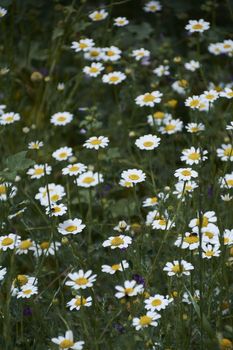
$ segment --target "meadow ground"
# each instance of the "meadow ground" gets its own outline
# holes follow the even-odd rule
[[[232,77],[233,37],[232,33],[233,5],[232,0],[177,0],[169,1],[113,0],[102,2],[91,0],[39,0],[0,0],[0,7],[0,135],[1,139],[0,180],[0,349],[7,350],[83,349],[88,350],[233,350],[233,205],[233,82]]]

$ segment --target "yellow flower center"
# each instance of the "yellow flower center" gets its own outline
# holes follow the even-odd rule
[[[93,145],[100,145],[102,141],[98,139],[93,139],[95,140],[91,140],[90,143]]]
[[[146,141],[142,144],[146,147],[150,147],[154,145],[154,142],[150,141]]]
[[[199,130],[199,128],[197,127],[192,127],[191,130],[192,133],[198,132]]]
[[[228,91],[227,96],[232,97],[233,97],[233,91],[230,92],[229,93]]]
[[[75,302],[76,307],[77,306],[80,306],[85,305],[87,301],[86,300],[86,299],[82,297],[83,298],[79,297],[78,297]]]
[[[58,201],[60,198],[58,194],[55,194],[51,196],[51,200],[54,202]]]
[[[226,237],[224,239],[224,244],[228,244],[230,240],[228,239],[230,238]]]
[[[154,204],[158,202],[158,201],[157,197],[153,197],[151,198],[150,199],[151,203]]]
[[[60,115],[57,119],[57,121],[62,122],[66,120],[66,117],[61,115],[61,117]]]
[[[227,185],[230,187],[232,187],[233,185],[233,179],[228,179],[230,180],[226,180]]]
[[[141,326],[146,326],[150,324],[151,324],[152,320],[152,318],[146,315],[140,317],[140,321],[139,322]]]
[[[68,226],[64,229],[68,232],[75,232],[73,231],[77,230],[77,226],[73,225],[70,225]]]
[[[20,243],[20,249],[25,250],[26,250],[32,246],[32,242],[28,239],[29,240],[25,240]]]
[[[44,173],[44,169],[42,168],[38,168],[34,170],[34,175],[40,175]]]
[[[160,219],[158,223],[159,223],[160,226],[166,226],[166,221],[164,219]]]
[[[116,271],[120,269],[121,265],[119,264],[115,264],[111,266],[112,270]]]
[[[163,119],[165,115],[165,113],[160,111],[156,112],[153,114],[154,119]]]
[[[11,122],[15,119],[11,116],[9,116],[5,118],[5,121],[10,122]]]
[[[229,148],[224,149],[224,154],[225,156],[229,156],[229,157],[233,155],[233,148],[231,147],[227,147]]]
[[[190,154],[189,154],[188,158],[192,160],[199,160],[200,158],[200,154],[198,152],[194,152]]]
[[[147,103],[148,102],[152,102],[156,99],[155,98],[152,94],[148,93],[144,95],[143,100],[143,101]]]
[[[206,251],[205,254],[207,256],[213,256],[214,252],[212,251]]]
[[[191,235],[189,236],[188,236],[184,238],[184,242],[188,243],[189,244],[193,244],[198,242],[199,240],[199,238],[195,235]]]
[[[126,295],[128,295],[132,293],[133,293],[134,289],[132,288],[125,288],[124,291]]]
[[[66,158],[67,156],[67,152],[61,152],[59,155],[60,158]]]
[[[11,238],[7,237],[2,240],[2,245],[4,246],[9,246],[10,245],[15,241]]]
[[[60,348],[63,349],[67,349],[74,345],[74,342],[68,339],[64,339],[59,345]]]
[[[165,131],[171,131],[175,129],[175,125],[173,124],[167,124],[165,127]]]
[[[79,169],[80,168],[76,165],[72,165],[69,170],[72,172],[78,171]]]
[[[1,184],[0,187],[0,195],[6,194],[6,186],[3,184]]]
[[[91,67],[89,71],[91,72],[89,73],[96,73],[100,70],[99,69],[95,67]]]
[[[88,47],[89,46],[85,43],[79,43],[79,45],[80,49],[84,49]]]
[[[175,273],[179,273],[183,272],[183,266],[179,264],[177,264],[172,267],[172,271]]]
[[[134,181],[139,179],[140,178],[139,175],[135,174],[131,174],[130,173],[129,178]]]
[[[221,350],[232,350],[233,346],[232,341],[226,338],[222,338],[220,342]]]
[[[160,306],[162,303],[163,302],[159,299],[154,299],[152,302],[152,306],[157,307],[155,306]]]
[[[206,94],[208,95],[205,95],[206,99],[210,100],[214,99],[214,95],[210,94]]]
[[[99,13],[97,13],[94,15],[94,19],[97,21],[104,19],[103,18],[103,14]]]
[[[196,99],[195,99],[191,101],[190,104],[191,107],[198,107],[200,103],[200,101]]]
[[[113,76],[108,79],[112,82],[117,82],[119,79],[119,77],[117,76]]]
[[[50,244],[48,241],[45,241],[40,244],[40,248],[43,250],[47,250],[49,248]]]
[[[86,285],[88,283],[88,279],[84,277],[81,277],[75,280],[75,282],[76,284],[81,285]]]
[[[61,208],[57,206],[58,207],[53,207],[52,210],[54,213],[57,213],[61,211]]]
[[[208,218],[204,216],[202,218],[202,227],[207,227],[207,226],[209,222]],[[200,221],[198,218],[196,221],[196,225],[199,226],[200,226]]]
[[[211,232],[206,231],[204,234],[206,236],[210,239],[212,239],[214,236],[215,235]]]
[[[110,56],[114,56],[115,52],[111,50],[108,50],[106,53],[106,55],[112,57]]]
[[[194,24],[192,28],[196,30],[201,30],[203,27],[203,25],[199,23],[195,24]]]
[[[111,241],[111,245],[116,246],[118,246],[124,243],[124,240],[119,236],[114,237]]]
[[[28,295],[32,293],[32,290],[30,289],[26,289],[28,290],[24,290],[23,293],[23,294]]]
[[[14,282],[14,285],[18,285],[17,284],[21,286],[25,285],[28,281],[28,278],[24,275],[20,275],[21,274],[17,275],[17,276]]]
[[[86,177],[81,181],[84,183],[89,184],[95,181],[96,180],[92,177]]]
[[[94,50],[90,52],[90,56],[92,57],[96,57],[99,56],[99,52]]]

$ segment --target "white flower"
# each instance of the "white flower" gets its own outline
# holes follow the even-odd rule
[[[10,233],[9,235],[1,236],[0,239],[0,250],[1,250],[5,251],[9,249],[12,250],[15,248],[17,248],[21,241],[20,236],[16,235],[17,234]]]
[[[115,274],[117,271],[121,271],[121,272],[129,267],[128,261],[124,260],[119,263],[111,265],[112,266],[106,265],[102,265],[101,268],[102,272],[104,272],[113,275],[111,274]]]
[[[182,302],[189,304],[193,303],[192,302],[192,301],[189,294],[186,291],[183,295]],[[192,295],[193,298],[196,302],[200,300],[200,292],[199,290],[195,290],[194,293],[193,297]]]
[[[162,7],[159,1],[149,1],[149,2],[145,4],[144,8],[143,8],[145,12],[150,12],[154,13],[159,11],[163,8]]]
[[[93,21],[99,21],[104,20],[108,15],[108,11],[107,13],[104,9],[100,9],[102,10],[92,12],[88,17]]]
[[[84,341],[80,341],[74,342],[73,336],[73,332],[70,330],[66,331],[64,338],[63,336],[58,336],[58,338],[51,338],[52,342],[58,345],[59,345],[59,349],[66,349],[81,350],[83,349]]]
[[[187,195],[191,196],[191,194],[195,188],[199,187],[198,186],[195,181],[191,181],[183,182],[185,181],[181,181],[175,184],[175,188],[176,190],[172,193],[178,196],[177,197],[177,198],[181,198],[183,194],[183,198],[182,201],[185,201],[185,195]]]
[[[37,286],[35,286],[31,284],[26,284],[22,286],[20,291],[17,294],[17,298],[30,298],[32,295],[37,294],[38,294],[38,290]]]
[[[82,220],[80,219],[74,218],[76,219],[70,219],[66,220],[62,223],[59,224],[58,228],[58,232],[62,234],[63,235],[72,234],[76,234],[82,232],[86,225],[82,224]]]
[[[225,40],[224,40],[222,44],[221,42],[221,52],[225,54],[227,54],[231,57],[232,57],[233,51],[233,40],[229,39]]]
[[[0,8],[0,18],[5,16],[7,14],[7,10],[5,8],[1,7]]]
[[[172,262],[168,262],[163,269],[163,270],[167,272],[168,276],[170,276],[179,275],[177,276],[186,275],[186,276],[190,275],[190,271],[194,269],[193,265],[182,259],[181,261],[175,260]]]
[[[100,136],[98,137],[94,136],[85,141],[84,145],[85,148],[98,150],[100,148],[106,148],[108,145],[109,141],[108,137]]]
[[[208,244],[207,245],[203,244],[202,247],[203,252],[202,253],[202,257],[204,258],[211,259],[212,257],[216,257],[220,256],[221,251],[219,249],[220,246],[218,244],[214,245]]]
[[[96,280],[96,274],[92,275],[92,270],[88,270],[87,273],[80,269],[78,272],[76,272],[68,274],[68,278],[71,280],[65,282],[65,285],[69,286],[75,289],[75,290],[82,289],[91,288]]]
[[[164,230],[168,230],[176,225],[175,224],[175,223],[168,219],[163,217],[160,217],[158,218],[152,222],[152,228],[155,229]]]
[[[233,198],[233,197],[228,194],[224,195],[221,195],[221,198],[222,200],[227,202],[232,200]]]
[[[125,17],[116,17],[118,18],[114,18],[114,23],[113,25],[118,27],[122,27],[127,25],[128,23],[129,25],[129,22],[127,18]]]
[[[159,77],[166,76],[170,75],[169,68],[169,66],[167,65],[161,65],[159,66],[153,70],[153,74],[154,73]]]
[[[222,52],[222,47],[221,43],[211,43],[208,47],[208,51],[212,54],[214,54],[216,56],[221,54]]]
[[[198,233],[198,229],[201,223],[201,227],[204,228],[209,227],[210,229],[215,227],[217,225],[213,224],[217,221],[217,219],[216,215],[214,211],[208,211],[204,213],[202,213],[201,217],[201,221],[198,215],[198,217],[191,220],[189,224],[189,228],[190,226],[193,230],[196,228]],[[212,226],[208,226],[211,225],[212,223]]]
[[[31,141],[30,143],[29,141],[28,148],[31,149],[37,150],[40,149],[42,146],[43,148],[44,143],[41,141]]]
[[[231,88],[225,87],[227,88],[223,89],[225,90],[220,92],[220,96],[223,97],[230,99],[233,98],[233,89]]]
[[[155,296],[150,297],[143,302],[147,305],[145,305],[145,309],[152,311],[159,311],[166,308],[169,304],[172,301],[167,298],[169,297],[163,297],[165,296],[158,294],[153,295]]]
[[[8,113],[4,113],[0,115],[0,125],[6,125],[14,123],[15,121],[19,121],[20,119],[20,115],[18,113],[10,112]]]
[[[161,315],[152,311],[149,311],[145,314],[147,315],[140,316],[138,319],[137,317],[133,318],[132,322],[134,327],[137,329],[135,330],[139,330],[149,327],[147,326],[151,326],[156,327],[158,324],[157,319],[161,318]]]
[[[45,175],[50,175],[52,170],[52,167],[47,164],[37,164],[32,168],[31,168],[27,171],[27,175],[30,175],[31,179],[39,179]]]
[[[192,109],[198,109],[202,100],[200,96],[195,95],[191,97],[188,97],[185,101],[185,106],[190,107]]]
[[[230,174],[225,174],[225,176],[224,177],[219,179],[220,185],[221,189],[222,188],[230,189],[233,188],[233,172]]]
[[[176,80],[178,81],[174,81],[171,86],[174,91],[181,95],[184,95],[186,92],[187,82],[185,85],[182,80]]]
[[[71,49],[75,50],[75,52],[84,51],[84,52],[89,50],[89,49],[95,45],[93,39],[89,39],[88,38],[84,39],[80,39],[77,43],[77,41],[73,41],[71,47]]]
[[[147,121],[149,125],[153,126],[157,125],[161,125],[164,120],[167,119],[172,118],[172,115],[168,113],[165,113],[161,111],[158,111],[152,114],[147,116]]]
[[[178,177],[179,181],[189,181],[193,178],[196,178],[198,175],[198,173],[190,168],[180,168],[176,170],[174,176],[177,177]]]
[[[163,134],[166,134],[171,135],[176,133],[182,131],[183,126],[183,122],[179,119],[172,119],[169,117],[164,120],[164,125],[160,126],[159,131],[160,132]]]
[[[224,245],[230,246],[233,245],[233,229],[229,230],[230,229],[225,229],[223,233]]]
[[[205,130],[205,128],[204,124],[200,123],[188,123],[185,127],[187,130],[187,132],[192,133],[197,133]]]
[[[161,101],[162,93],[161,93],[158,91],[151,91],[153,92],[142,94],[144,95],[139,95],[135,100],[136,104],[140,106],[141,107],[145,106],[154,107],[156,103],[158,103]]]
[[[141,49],[136,49],[132,51],[132,57],[133,57],[138,61],[142,59],[143,58],[148,57],[146,58],[150,57],[150,51],[143,48],[139,48]]]
[[[57,185],[53,183],[49,183],[48,186],[42,187],[39,188],[39,192],[36,194],[35,199],[39,200],[41,205],[46,207],[49,206],[49,201],[51,204],[55,203],[63,198],[65,195],[64,187],[60,185]]]
[[[16,195],[17,189],[12,183],[8,182],[2,182],[4,183],[0,183],[0,201],[6,201],[8,197],[9,198],[13,198]]]
[[[124,73],[117,71],[113,72],[107,74],[104,74],[102,78],[103,83],[107,83],[111,85],[116,85],[120,83],[126,79],[126,75]]]
[[[88,171],[80,175],[79,176],[76,181],[77,185],[78,186],[86,188],[93,187],[103,182],[103,175],[99,173],[95,173],[91,171]]]
[[[120,299],[127,296],[130,297],[135,296],[143,292],[144,288],[142,284],[137,284],[135,280],[131,280],[131,281],[128,280],[124,282],[124,286],[115,286],[115,288],[118,292],[115,295],[116,298]]]
[[[112,236],[108,238],[108,239],[103,242],[102,246],[105,247],[111,247],[111,249],[115,249],[118,248],[122,249],[123,248],[127,248],[132,242],[132,238],[128,236],[124,235],[121,235],[117,236]]]
[[[2,115],[3,114],[6,107],[6,105],[0,105],[0,115]]]
[[[26,254],[30,251],[34,251],[35,249],[35,243],[29,238],[30,239],[23,240],[19,243],[16,250],[16,254],[23,255],[21,254]]]
[[[208,158],[205,156],[208,152],[206,150],[202,150],[202,151],[198,148],[191,147],[190,149],[186,149],[182,151],[181,161],[183,161],[187,164],[189,165],[198,164],[202,161],[204,161]]]
[[[51,204],[51,211],[49,206],[48,208],[47,206],[46,210],[46,214],[52,216],[59,217],[57,216],[62,216],[67,213],[67,208],[63,203],[59,204],[53,203],[55,204]]]
[[[208,243],[213,244],[220,244],[219,237],[219,230],[217,226],[212,224],[208,224],[207,226],[202,228],[202,242],[206,244]],[[196,234],[198,234],[199,228],[195,227],[194,226],[193,231],[196,231]]]
[[[217,156],[223,161],[233,161],[233,146],[230,144],[223,144],[220,146],[222,147],[217,149]]]
[[[99,61],[103,59],[103,50],[101,48],[97,47],[92,47],[94,48],[91,48],[87,51],[84,53],[84,58],[90,61]]]
[[[212,89],[213,90],[205,91],[204,92],[201,96],[202,101],[210,103],[214,102],[217,98],[218,100],[219,94],[216,90]]]
[[[146,175],[142,170],[134,169],[128,169],[130,170],[123,171],[121,175],[121,178],[126,181],[134,184],[139,183],[145,181],[146,177]]]
[[[226,130],[233,130],[233,121],[231,121],[230,124],[229,123],[226,127]]]
[[[2,281],[3,280],[6,273],[7,273],[7,269],[2,267],[1,265],[0,268],[0,281]]]
[[[119,60],[121,57],[121,51],[118,47],[112,46],[108,47],[107,47],[102,50],[103,56],[102,56],[104,61],[111,61],[113,62]]]
[[[63,126],[69,124],[73,119],[73,114],[72,114],[68,112],[58,112],[52,115],[50,120],[51,124],[58,126]]]
[[[205,21],[202,19],[199,20],[189,20],[188,24],[185,27],[185,29],[189,31],[191,33],[197,32],[202,33],[210,28],[210,23]]]
[[[139,137],[135,142],[136,145],[139,149],[144,150],[152,150],[158,147],[160,143],[161,138],[158,137],[154,135],[150,134]]]
[[[200,63],[198,61],[192,60],[184,64],[184,67],[188,70],[193,72],[200,68]]]
[[[80,309],[82,306],[89,307],[92,305],[92,297],[88,297],[86,298],[82,296],[78,295],[76,295],[75,298],[71,299],[67,304],[67,308],[68,306],[70,310],[80,310]]]
[[[62,169],[62,174],[64,175],[75,176],[80,174],[84,172],[84,170],[85,172],[87,167],[84,164],[80,163],[73,163],[75,164],[71,164],[66,167]]]
[[[104,70],[104,66],[100,63],[96,62],[93,62],[90,66],[86,66],[83,68],[83,72],[91,77],[98,77],[96,76],[100,75],[101,71]]]
[[[62,147],[58,149],[52,153],[52,157],[59,161],[67,160],[68,158],[72,156],[73,153],[72,148],[68,147]]]
[[[36,249],[34,250],[34,254],[37,258],[38,257],[42,255],[48,256],[49,255],[55,255],[55,251],[59,250],[60,246],[61,248],[61,244],[60,242],[56,242],[50,241],[52,242],[46,241],[44,241],[38,245],[36,245]]]
[[[158,199],[155,195],[154,197],[150,197],[145,199],[143,202],[143,207],[151,207],[149,206],[153,207],[158,205]]]
[[[186,249],[193,250],[197,249],[199,245],[199,239],[198,234],[194,233],[185,232],[184,237],[181,236],[183,235],[179,235],[178,239],[175,241],[174,245],[182,249]]]
[[[58,82],[57,89],[59,91],[63,91],[65,88],[65,84],[61,82],[59,84]]]

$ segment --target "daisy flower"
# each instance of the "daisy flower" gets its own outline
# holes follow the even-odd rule
[[[70,157],[71,157],[73,153],[72,148],[68,147],[62,147],[58,149],[52,153],[52,157],[57,160],[60,161],[66,160]]]
[[[133,50],[131,55],[138,61],[142,59],[142,58],[146,58],[150,57],[150,51],[143,48],[139,48],[141,49],[137,49]]]
[[[210,226],[210,224],[206,226],[208,227],[203,227],[202,230],[202,242],[206,244],[209,243],[214,245],[217,244],[219,245],[220,244],[219,237],[219,230],[217,226],[212,224]],[[195,227],[193,230],[197,232],[195,233],[198,234],[198,233]]]
[[[161,93],[158,91],[151,91],[153,92],[142,94],[144,95],[139,95],[135,100],[136,104],[140,106],[141,107],[145,106],[154,107],[156,103],[158,103],[161,101],[162,93]]]
[[[39,179],[45,175],[46,172],[46,175],[50,175],[52,170],[52,167],[47,164],[37,164],[32,168],[30,168],[27,172],[27,176],[28,174],[31,178],[32,179]]]
[[[184,64],[185,69],[186,69],[193,72],[200,68],[200,63],[198,61],[192,60]]]
[[[117,225],[112,229],[119,232],[125,232],[130,230],[130,225],[129,225],[123,220],[124,221],[119,221]]]
[[[86,188],[93,187],[104,181],[103,179],[103,175],[99,173],[95,173],[91,171],[88,171],[80,175],[79,176],[76,181],[77,186],[83,187]]]
[[[90,61],[99,61],[103,59],[103,50],[101,48],[97,47],[92,47],[94,48],[90,48],[88,51],[84,52],[84,58]]]
[[[51,341],[59,346],[59,349],[66,349],[81,350],[83,349],[84,341],[80,341],[74,342],[73,336],[73,332],[71,330],[67,330],[69,331],[66,331],[65,336],[58,336],[58,338],[52,338]]]
[[[99,21],[103,20],[108,16],[108,12],[107,12],[103,9],[99,10],[98,12],[98,10],[91,13],[88,17],[93,21]]]
[[[127,25],[128,23],[129,25],[129,22],[127,18],[125,17],[116,17],[118,18],[114,18],[114,22],[113,25],[118,27],[122,27]]]
[[[229,174],[225,174],[225,176],[224,177],[219,179],[220,186],[221,188],[225,188],[228,189],[233,188],[233,173]]]
[[[84,39],[80,39],[79,41],[73,41],[71,47],[75,52],[84,51],[84,52],[87,51],[95,45],[93,39],[89,39],[88,38]]]
[[[164,230],[168,230],[176,225],[175,224],[175,223],[168,219],[163,217],[161,217],[157,219],[152,222],[152,228],[155,229]]]
[[[145,12],[150,12],[154,13],[160,11],[162,8],[161,3],[158,1],[150,1],[146,3],[143,9],[144,9]]]
[[[48,256],[49,255],[55,255],[55,251],[58,251],[61,246],[61,243],[59,242],[54,242],[44,241],[37,245],[36,246],[36,250],[35,248],[34,254],[37,258],[38,257],[42,255]]]
[[[137,317],[133,318],[132,322],[134,327],[137,329],[135,330],[139,330],[149,327],[147,326],[151,326],[156,327],[158,324],[157,319],[161,318],[161,315],[157,313],[152,311],[148,311],[145,315],[141,316],[138,319]]]
[[[119,60],[121,57],[121,52],[122,52],[119,48],[114,46],[109,46],[111,47],[107,47],[102,50],[103,56],[103,60],[106,61],[111,61],[113,62]]]
[[[99,148],[106,148],[108,145],[109,141],[108,137],[101,136],[97,137],[98,136],[94,136],[86,140],[86,141],[83,146],[86,148],[91,149],[99,150]]]
[[[134,169],[130,169],[123,171],[120,177],[126,181],[130,182],[134,184],[139,183],[145,181],[146,177],[146,175],[142,170]]]
[[[38,150],[44,146],[44,143],[41,141],[31,141],[30,143],[29,141],[28,148],[29,149]]]
[[[193,178],[196,178],[198,175],[198,173],[192,169],[190,168],[180,168],[176,170],[174,176],[178,178],[180,182],[181,181],[189,181]]]
[[[189,20],[188,24],[185,27],[185,29],[189,31],[189,33],[196,33],[194,32],[202,33],[210,28],[210,23],[205,21],[202,19],[199,20]]]
[[[68,274],[68,278],[71,280],[65,282],[65,285],[69,286],[76,290],[81,289],[91,288],[96,280],[96,274],[92,275],[92,270],[88,270],[87,273],[80,269],[78,272],[76,272]]]
[[[0,18],[4,17],[7,13],[7,10],[5,8],[1,7],[0,8]]]
[[[139,137],[135,142],[136,145],[139,149],[144,150],[152,150],[158,147],[160,143],[161,140],[162,139],[154,135],[150,134]]]
[[[103,67],[102,63],[94,62],[89,66],[85,66],[83,69],[83,72],[91,77],[98,77],[96,76],[100,75],[101,71],[104,70],[104,65]]]
[[[82,220],[80,219],[74,218],[76,219],[70,219],[66,220],[58,225],[58,232],[62,234],[63,235],[72,234],[76,234],[82,232],[86,225],[82,224]]]
[[[15,253],[20,255],[29,253],[29,251],[34,251],[35,249],[35,243],[29,238],[30,239],[22,240],[17,247],[16,251],[17,252]]]
[[[143,292],[144,288],[142,284],[136,284],[138,283],[134,280],[132,280],[130,281],[128,280],[124,282],[124,286],[115,286],[115,288],[117,291],[117,293],[115,295],[116,298],[120,299],[126,297],[126,296],[129,297],[135,296]]]
[[[229,161],[227,160],[233,161],[233,146],[230,144],[223,144],[220,146],[222,147],[217,149],[217,156],[223,161]]]
[[[222,97],[224,97],[228,99],[229,99],[233,98],[233,89],[231,88],[226,87],[223,92],[222,90],[219,95]]]
[[[159,128],[159,132],[161,132],[163,134],[169,134],[167,135],[176,134],[174,133],[178,132],[182,131],[183,126],[183,122],[179,119],[173,119],[169,118],[164,120],[164,125]]]
[[[145,298],[144,304],[145,302],[145,309],[152,311],[159,311],[166,308],[169,304],[172,301],[168,299],[169,298],[162,296],[164,295],[156,294],[155,295],[146,299]]]
[[[102,265],[101,268],[102,272],[104,272],[113,275],[111,274],[115,274],[118,271],[122,272],[124,270],[128,268],[129,266],[128,262],[125,260],[124,259],[121,263],[110,265],[112,266],[106,265]]]
[[[198,133],[205,130],[205,128],[204,124],[200,123],[188,123],[185,127],[187,130],[187,132],[192,133]]]
[[[180,80],[173,82],[171,86],[174,91],[181,95],[185,95],[187,86],[187,84],[183,84],[183,80]]]
[[[48,206],[50,201],[52,205],[54,203],[55,203],[60,200],[66,195],[64,189],[65,188],[61,185],[57,185],[53,183],[49,183],[48,186],[42,187],[39,188],[39,192],[36,194],[35,199],[39,200],[41,205],[44,206]]]
[[[147,121],[149,125],[154,126],[155,124],[157,125],[161,125],[161,124],[164,120],[169,118],[172,119],[172,115],[167,113],[165,113],[161,111],[158,111],[152,114],[147,116]]]
[[[154,73],[159,77],[166,76],[170,75],[169,66],[167,65],[161,65],[159,66],[153,70],[153,74]]]
[[[58,126],[63,126],[69,124],[73,119],[73,114],[72,114],[68,112],[58,112],[52,115],[50,120],[51,124]]]
[[[17,294],[17,298],[29,298],[33,295],[38,294],[38,290],[37,286],[35,286],[31,284],[27,284],[22,286],[20,291]]]
[[[197,233],[191,233],[187,232],[183,235],[185,236],[183,238],[182,235],[179,235],[179,236],[175,242],[174,245],[182,249],[186,249],[193,250],[197,249],[199,246],[199,238]]]
[[[168,262],[163,269],[163,271],[166,271],[168,275],[168,276],[172,276],[176,275],[179,276],[184,275],[188,276],[190,275],[190,271],[194,269],[193,265],[182,259],[181,261],[175,260],[172,262]]]
[[[188,195],[190,196],[194,189],[198,187],[197,183],[193,181],[188,181],[184,183],[184,181],[181,181],[175,184],[175,191],[173,192],[177,197],[179,199],[183,196],[182,202],[183,201],[185,201],[185,199],[184,195]]]
[[[7,269],[2,267],[1,265],[0,267],[0,280],[1,282],[4,278],[7,272]]]
[[[219,257],[221,252],[219,249],[220,247],[219,245],[203,244],[202,247],[203,252],[202,253],[202,257],[207,259],[211,259],[213,257]]]
[[[102,78],[103,83],[107,83],[111,85],[116,85],[120,83],[126,79],[126,75],[124,73],[117,71],[113,72],[107,74],[104,74]]]
[[[217,91],[212,89],[213,90],[206,91],[201,95],[201,99],[205,102],[211,103],[218,99],[219,95],[219,93]]]
[[[0,115],[0,125],[6,125],[11,124],[15,122],[20,120],[21,119],[19,114],[18,113],[10,112],[8,113],[4,113]]]
[[[225,229],[223,233],[224,245],[230,246],[233,245],[233,229],[229,230],[230,229]]]
[[[123,179],[122,178],[119,182],[119,185],[123,187],[129,188],[133,187],[133,183],[125,180]]]
[[[201,152],[199,148],[197,148],[191,147],[190,149],[186,149],[182,151],[181,161],[183,161],[188,165],[199,164],[201,160],[202,161],[204,161],[208,158],[205,156],[208,152],[205,150],[204,150]]]
[[[71,299],[67,304],[67,306],[71,311],[75,309],[75,310],[79,311],[82,306],[89,307],[92,305],[92,297],[88,297],[86,298],[82,296],[78,295],[76,295],[75,298]]]
[[[146,198],[143,202],[143,207],[151,207],[149,206],[153,207],[158,205],[158,198],[156,197],[148,197],[150,198]]]
[[[226,130],[233,130],[233,121],[231,121],[230,124],[229,123],[226,127]]]
[[[188,97],[185,101],[185,106],[190,107],[192,109],[198,109],[199,106],[201,102],[201,97],[196,95],[195,95],[191,97]]]
[[[73,163],[75,164],[71,164],[66,167],[62,169],[62,174],[64,175],[75,176],[80,174],[86,171],[87,168],[84,164],[80,163]]]
[[[9,198],[13,198],[16,195],[17,189],[12,183],[8,182],[3,182],[5,183],[0,183],[0,201],[6,201],[8,197]]]
[[[119,249],[127,248],[132,243],[132,239],[130,236],[124,235],[119,235],[117,236],[112,236],[108,238],[108,239],[103,242],[102,246],[105,247],[111,247],[111,249],[121,248]]]
[[[47,215],[56,217],[65,215],[67,211],[67,207],[63,204],[59,204],[53,203],[55,204],[51,204],[51,206],[49,207],[46,208],[46,213]],[[51,209],[50,211],[50,207],[51,207]]]
[[[201,217],[201,227],[203,228],[208,227],[209,224],[212,224],[217,222],[217,220],[216,213],[213,211],[208,211],[204,213],[203,213]],[[193,219],[192,219],[189,224],[189,228],[190,226],[193,230],[196,226],[198,228],[200,225],[200,218],[198,217]],[[215,224],[214,226],[216,226]]]
[[[12,250],[15,248],[17,248],[21,241],[20,236],[16,235],[17,234],[10,233],[9,235],[5,235],[0,237],[0,250],[1,250],[5,251],[9,249]]]

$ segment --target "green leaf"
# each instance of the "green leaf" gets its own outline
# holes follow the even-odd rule
[[[12,172],[22,171],[35,164],[35,161],[27,158],[26,159],[27,151],[21,151],[7,158],[5,164],[6,168],[7,168]]]

